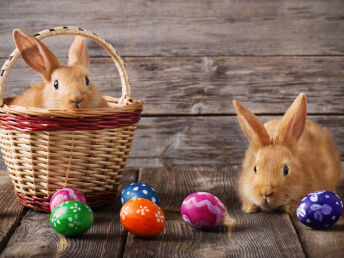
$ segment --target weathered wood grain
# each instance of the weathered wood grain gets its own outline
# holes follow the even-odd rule
[[[19,224],[22,217],[25,211],[24,207],[19,204],[16,199],[14,192],[13,187],[7,175],[1,171],[0,174],[0,252],[4,247],[15,229]]]
[[[73,1],[63,0],[42,2],[38,0],[28,0],[20,1],[2,0],[0,11],[0,57],[6,57],[14,47],[10,32],[17,26],[30,33],[35,33],[43,29],[59,25],[71,25],[85,27],[105,37],[118,48],[119,52],[126,56],[163,56],[177,55],[181,56],[226,55],[322,55],[343,54],[344,29],[343,16],[344,3],[340,0],[325,1],[321,0],[284,1],[280,0],[248,1],[218,1],[198,0],[186,1],[180,0],[172,1],[168,0],[160,1],[129,1],[125,0],[115,1],[106,0],[90,1],[77,0]],[[62,47],[64,39],[54,39],[51,43],[58,52],[66,54]],[[103,55],[106,53],[91,43],[91,55]]]
[[[145,117],[141,118],[136,131],[134,140],[126,167],[155,167],[181,165],[221,165],[240,164],[243,157],[248,142],[242,132],[236,116],[184,117],[168,116],[166,117]],[[344,140],[343,136],[344,120],[344,116],[311,116],[310,119],[328,128],[332,134],[340,153],[342,161],[344,159]],[[276,119],[276,116],[259,116],[261,120],[265,122],[271,119]]]
[[[308,113],[344,114],[344,57],[159,57],[124,58],[131,83],[133,97],[145,101],[143,114],[236,114],[231,101],[235,98],[256,113],[264,113],[277,114],[284,113],[300,91],[306,93],[308,97]],[[91,63],[91,80],[101,89],[104,94],[119,97],[121,92],[118,74],[110,58],[94,58]],[[5,96],[21,95],[29,86],[42,80],[38,74],[29,68],[24,62],[20,61],[10,73],[5,90]],[[62,58],[60,64],[67,64],[66,58]],[[1,64],[5,59],[0,59]]]
[[[344,254],[344,216],[342,216],[338,222],[333,226],[327,230],[314,230],[305,226],[298,221],[296,217],[293,218],[293,221],[297,230],[304,249],[307,253],[308,257],[321,257],[342,258]],[[344,200],[344,161],[342,164],[342,173],[341,182],[337,188],[339,196]]]
[[[244,214],[240,209],[240,203],[237,196],[237,167],[222,168],[210,167],[189,167],[191,168],[155,169],[146,168],[140,171],[139,182],[145,182],[153,186],[159,194],[162,208],[166,216],[166,227],[160,235],[152,239],[142,239],[129,234],[124,253],[124,257],[248,257],[305,257],[297,235],[287,214],[268,213]],[[206,191],[214,194],[221,199],[229,211],[230,219],[227,224],[209,231],[204,231],[193,229],[184,222],[180,214],[181,203],[185,197],[196,191]]]
[[[203,117],[174,117],[146,117],[142,118],[136,131],[134,140],[128,162],[128,166],[139,167],[159,166],[190,165],[228,165],[241,163],[243,156],[248,143],[235,116]],[[332,134],[340,153],[342,160],[344,160],[344,141],[343,136],[344,116],[312,116],[310,119],[326,127]],[[264,122],[277,118],[270,116],[258,116]]]
[[[77,237],[65,237],[55,232],[50,225],[49,220],[50,214],[42,213],[30,209],[23,218],[20,225],[13,234],[6,247],[0,255],[0,257],[14,257],[12,256],[38,257],[120,257],[126,237],[126,233],[121,226],[119,218],[119,211],[121,206],[120,201],[120,194],[116,202],[112,205],[106,207],[94,209],[94,225],[84,234]],[[129,183],[137,180],[137,170],[127,170],[124,174],[121,184],[121,188]]]

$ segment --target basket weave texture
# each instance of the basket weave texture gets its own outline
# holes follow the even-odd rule
[[[75,188],[84,193],[88,204],[92,207],[102,206],[114,201],[118,186],[124,170],[134,136],[135,129],[139,120],[143,105],[141,101],[130,98],[130,87],[125,67],[122,60],[111,44],[92,32],[81,28],[64,26],[42,31],[35,35],[39,39],[57,35],[82,35],[95,41],[109,53],[115,63],[120,75],[122,87],[122,98],[105,97],[109,105],[109,108],[69,110],[49,110],[8,105],[13,98],[3,98],[4,88],[9,71],[20,56],[20,52],[16,48],[12,53],[0,71],[0,141],[1,150],[19,202],[24,205],[34,209],[49,212],[49,202],[51,197],[57,190],[67,187]]]

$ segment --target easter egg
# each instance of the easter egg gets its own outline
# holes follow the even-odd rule
[[[93,223],[93,213],[89,206],[79,201],[71,200],[73,201],[68,201],[64,202],[56,207],[51,214],[50,219],[50,223],[54,230],[59,233],[66,236],[75,236],[83,233],[89,229]]]
[[[144,237],[152,237],[161,233],[164,228],[165,224],[165,217],[163,212],[160,207],[149,200],[141,198],[138,198],[127,201],[122,207],[120,213],[120,220],[125,229],[131,233],[137,236]]]
[[[154,203],[158,205],[160,205],[160,200],[158,195],[156,191],[149,185],[144,183],[138,182],[130,184],[126,187],[125,188],[122,193],[121,198],[122,205],[123,205],[128,201],[134,198],[144,198],[150,200]]]
[[[59,205],[64,202],[72,200],[76,200],[81,202],[86,203],[86,201],[84,195],[79,191],[73,188],[65,188],[57,191],[52,197],[50,201],[49,207],[51,212]]]
[[[209,193],[203,192],[196,192],[186,197],[183,202],[181,208],[181,213],[183,218],[186,223],[193,227],[201,229],[206,229],[218,226],[224,222],[226,211],[225,207],[221,201],[215,196]]]
[[[308,195],[299,203],[296,214],[301,223],[312,228],[317,229],[325,229],[336,223],[339,219],[342,214],[343,210],[343,203],[339,196],[332,192],[328,191],[317,191]]]

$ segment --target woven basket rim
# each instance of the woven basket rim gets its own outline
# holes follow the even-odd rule
[[[93,117],[110,115],[114,114],[123,113],[129,113],[134,111],[143,109],[143,103],[141,100],[131,99],[124,104],[120,103],[120,98],[117,98],[109,96],[104,96],[109,106],[110,107],[105,108],[89,109],[80,109],[58,110],[50,110],[42,108],[26,107],[10,105],[9,104],[14,97],[10,97],[4,98],[4,105],[0,108],[0,112],[2,113],[17,114],[31,116],[46,116],[51,117],[74,118]]]

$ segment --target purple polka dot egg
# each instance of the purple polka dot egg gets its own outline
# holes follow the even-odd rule
[[[342,214],[343,210],[343,203],[339,196],[332,192],[328,191],[317,191],[308,195],[299,203],[296,214],[301,223],[309,227],[316,229],[325,229],[333,225],[338,221]]]
[[[67,202],[65,201],[70,201],[74,200],[79,201],[86,204],[86,200],[83,194],[79,191],[73,188],[64,188],[59,190],[51,197],[49,208],[50,206],[50,212],[52,213],[55,208],[62,203]]]
[[[181,208],[181,214],[185,222],[191,226],[200,229],[207,229],[215,227],[222,224],[224,221],[226,213],[226,209],[223,203],[215,196],[209,193],[205,192],[195,192],[186,197],[183,202]]]

